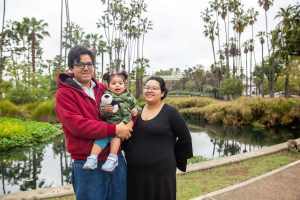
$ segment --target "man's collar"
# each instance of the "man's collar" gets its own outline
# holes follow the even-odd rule
[[[97,85],[96,84],[92,79],[91,81],[91,88],[93,88]],[[84,87],[83,84],[82,84],[79,82],[74,78],[73,79],[79,86]]]

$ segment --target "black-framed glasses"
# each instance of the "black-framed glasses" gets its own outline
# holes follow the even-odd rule
[[[80,69],[84,69],[85,65],[86,66],[90,69],[92,69],[94,66],[95,65],[91,62],[86,63],[80,62],[73,65]]]
[[[160,90],[160,88],[155,86],[153,87],[148,86],[144,86],[144,88],[142,88],[146,91],[149,91],[156,92]]]

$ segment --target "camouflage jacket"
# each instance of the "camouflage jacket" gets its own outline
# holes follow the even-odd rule
[[[130,93],[127,92],[120,95],[113,94],[112,92],[108,91],[106,91],[106,93],[111,94],[113,98],[113,100],[118,102],[119,104],[119,110],[115,113],[109,113],[105,112],[105,104],[104,106],[101,102],[100,109],[100,114],[103,120],[107,121],[109,123],[113,124],[117,124],[123,121],[124,123],[128,123],[132,118],[131,111],[135,107],[138,111],[140,113],[142,109],[141,108],[137,103],[137,101],[134,96]]]

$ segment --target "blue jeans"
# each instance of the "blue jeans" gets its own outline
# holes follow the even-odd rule
[[[84,170],[83,166],[86,161],[84,160],[74,160],[72,168],[72,181],[73,187],[77,200],[127,200],[127,167],[124,158],[121,153],[118,154],[119,164],[113,172],[106,172],[100,169],[104,162],[102,161],[98,162],[98,167],[94,170]]]

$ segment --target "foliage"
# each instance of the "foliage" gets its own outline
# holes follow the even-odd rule
[[[30,121],[25,121],[18,119],[0,117],[0,150],[5,151],[21,147],[31,146],[32,145],[45,142],[61,133],[59,129],[52,125],[47,123]]]
[[[0,116],[2,117],[6,116],[4,117],[19,117],[17,116],[21,117],[22,115],[18,106],[17,106],[8,100],[1,100],[0,103]]]
[[[300,118],[300,98],[292,98],[288,99],[284,98],[248,98],[242,97],[235,100],[226,102],[212,101],[202,106],[196,104],[194,99],[191,97],[189,98],[181,99],[175,103],[169,101],[171,104],[180,109],[180,111],[186,118],[191,119],[206,121],[212,124],[218,123],[222,124],[240,126],[245,126],[252,125],[257,127],[260,126],[268,128],[272,127],[281,126],[289,127],[294,126],[299,126]]]
[[[201,107],[206,106],[215,102],[215,100],[210,98],[204,97],[169,97],[164,100],[164,101],[169,104],[179,109],[182,108],[199,107]]]
[[[211,95],[209,93],[201,92],[195,92],[187,90],[170,90],[168,93],[168,95],[175,96],[207,96]]]
[[[39,121],[49,122],[53,123],[58,121],[57,116],[56,118],[55,105],[54,100],[47,100],[38,105],[34,110],[32,114],[32,119]]]
[[[242,81],[239,79],[234,77],[225,80],[221,82],[221,93],[224,95],[232,95],[233,97],[237,97],[242,95],[243,88]]]
[[[195,156],[193,157],[189,159],[188,159],[187,163],[188,161],[188,164],[198,163],[210,160],[210,159],[207,158],[202,156]]]

